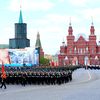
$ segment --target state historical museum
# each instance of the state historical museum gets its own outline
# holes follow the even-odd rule
[[[90,30],[90,34],[88,38],[88,40],[82,35],[80,34],[77,40],[76,40],[74,35],[73,34],[73,30],[70,22],[68,30],[68,36],[66,38],[67,42],[66,43],[68,44],[65,44],[65,42],[62,42],[62,46],[60,46],[60,53],[58,55],[58,62],[59,66],[68,65],[80,65],[78,64],[83,65],[100,65],[100,40],[98,45],[97,46],[96,39],[95,31],[94,27],[93,22],[92,22]]]

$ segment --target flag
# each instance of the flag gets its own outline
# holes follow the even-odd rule
[[[52,60],[52,66],[54,66],[54,62]]]
[[[2,61],[1,73],[2,71],[1,78],[6,79],[7,78],[4,65]]]
[[[5,68],[3,62],[2,63],[1,72],[4,73],[5,72]]]

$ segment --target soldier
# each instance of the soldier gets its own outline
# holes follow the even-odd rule
[[[2,78],[0,89],[1,88],[4,86],[4,89],[6,89],[6,83],[5,85],[6,77],[7,77],[5,71],[1,74],[1,78]]]
[[[72,79],[72,73],[69,69],[68,76],[70,82]]]
[[[24,71],[21,75],[22,80],[20,81],[22,81],[21,83],[24,87],[26,83],[26,75]]]

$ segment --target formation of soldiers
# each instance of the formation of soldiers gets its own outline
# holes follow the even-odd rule
[[[96,66],[78,66],[74,67],[76,66],[72,67],[72,66],[53,68],[43,68],[39,67],[41,68],[37,67],[36,68],[34,67],[5,67],[6,75],[7,75],[6,84],[20,84],[24,86],[27,84],[42,85],[40,84],[45,85],[45,84],[49,85],[53,85],[58,84],[58,85],[69,82],[72,80],[72,74],[74,70],[79,68],[92,69],[98,69],[98,70],[100,69],[100,65]],[[1,69],[0,71],[0,75],[1,77]],[[0,82],[1,82],[1,78],[0,77]]]
[[[45,85],[45,84],[49,85],[53,84],[52,85],[56,84],[60,85],[61,84],[66,83],[72,80],[72,70],[69,70],[65,68],[64,69],[58,68],[32,68],[34,69],[27,68],[27,71],[26,68],[20,68],[22,69],[18,68],[10,68],[8,69],[7,67],[6,72],[7,77],[6,82],[6,84],[22,84],[24,86],[27,84],[33,84],[38,85],[36,84],[41,85],[39,84]]]
[[[86,69],[90,69],[93,70],[91,69],[96,70],[100,70],[100,65],[91,65],[83,67]]]

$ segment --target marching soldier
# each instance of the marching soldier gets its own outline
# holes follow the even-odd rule
[[[26,74],[23,72],[21,75],[21,83],[24,87],[26,83]]]
[[[1,74],[1,78],[2,78],[0,89],[1,88],[4,86],[4,89],[6,89],[6,83],[5,82],[7,77],[5,71]]]

